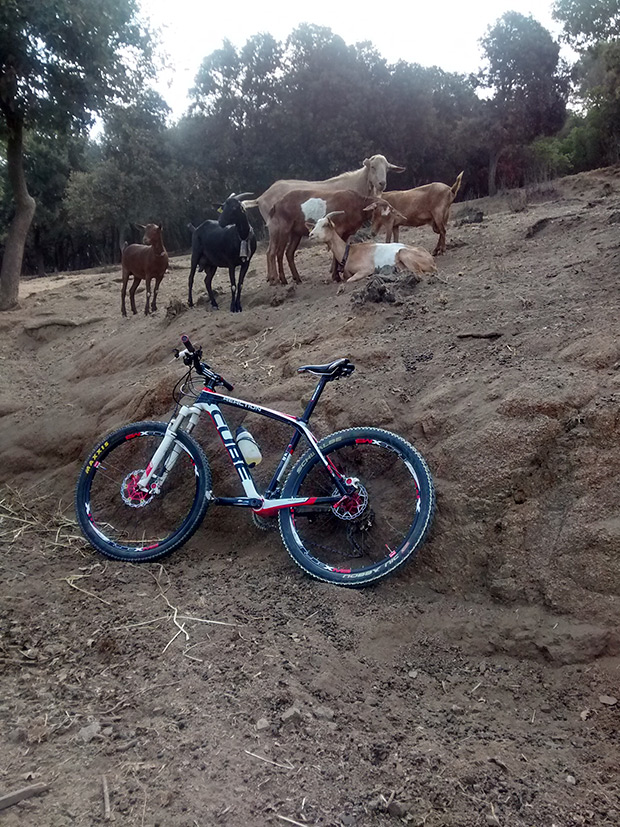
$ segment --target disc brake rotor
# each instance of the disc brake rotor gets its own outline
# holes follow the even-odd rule
[[[351,521],[356,520],[362,516],[368,507],[369,498],[366,490],[359,480],[352,481],[356,488],[355,493],[349,496],[346,496],[332,506],[332,512],[340,519]],[[331,496],[335,496],[339,493],[336,488]],[[348,479],[346,483],[351,483]]]
[[[134,508],[140,508],[145,506],[152,500],[153,494],[138,487],[139,482],[145,470],[134,470],[125,477],[121,485],[120,493],[125,504]]]

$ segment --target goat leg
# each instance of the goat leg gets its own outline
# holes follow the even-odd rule
[[[338,282],[342,281],[340,275],[338,271],[338,263],[335,257],[336,256],[332,256],[332,260],[330,270],[331,277],[333,281]]]
[[[155,285],[153,291],[153,295],[151,303],[151,311],[154,312],[157,310],[156,302],[158,290],[161,279],[155,278]]]
[[[238,279],[237,286],[236,294],[235,307],[236,312],[242,312],[241,299],[241,294],[242,288],[247,271],[249,267],[249,260],[241,266]]]
[[[231,266],[229,269],[229,274],[231,290],[231,304],[230,308],[231,312],[237,312],[237,290],[235,274],[235,267]]]
[[[134,279],[129,291],[131,308],[134,315],[138,313],[137,312],[135,301],[135,295],[140,279],[134,276]]]
[[[123,269],[122,277],[123,281],[122,282],[122,299],[121,303],[122,315],[123,317],[127,317],[126,306],[126,294],[128,278],[128,274]]]
[[[193,307],[193,300],[192,293],[194,278],[197,264],[193,260],[192,262],[189,276],[188,289],[188,303],[189,307]]]
[[[214,294],[212,290],[212,281],[217,269],[218,268],[211,265],[205,265],[205,287],[209,296],[211,304],[214,309],[219,309],[219,307]]]
[[[146,294],[145,315],[149,315],[150,302],[151,298],[151,278],[146,276],[145,280],[146,290]]]
[[[285,252],[291,273],[295,282],[301,283],[301,278],[295,264],[294,256],[301,241],[301,236],[295,235],[290,241],[286,248]]]

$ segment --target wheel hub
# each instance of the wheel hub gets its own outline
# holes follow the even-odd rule
[[[121,485],[121,496],[125,504],[134,508],[140,508],[146,506],[152,499],[153,493],[142,490],[139,486],[139,482],[144,472],[143,468],[131,472],[125,477]]]
[[[367,491],[361,483],[357,480],[346,479],[346,482],[355,486],[356,491],[352,494],[344,497],[332,506],[332,511],[338,518],[349,521],[355,520],[362,516],[367,509],[369,500]],[[332,495],[337,495],[339,491],[335,490]]]

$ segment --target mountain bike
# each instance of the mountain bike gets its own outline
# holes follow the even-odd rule
[[[415,554],[427,536],[435,510],[435,491],[429,468],[420,453],[402,437],[377,427],[354,427],[317,439],[309,428],[309,420],[327,383],[349,377],[356,367],[345,357],[326,364],[299,367],[319,379],[301,418],[227,395],[217,388],[232,392],[234,387],[203,360],[201,347],[194,347],[187,336],[181,336],[184,348],[175,352],[188,369],[170,422],[145,421],[129,424],[100,439],[81,468],[75,491],[76,514],[83,534],[96,549],[110,558],[135,562],[160,559],[185,543],[198,529],[210,504],[250,508],[259,525],[276,524],[290,556],[305,572],[320,580],[344,586],[362,586],[394,572]],[[220,408],[224,404],[290,425],[294,432],[264,493],[256,488],[251,469]],[[204,411],[210,415],[241,484],[244,496],[222,497],[214,495],[209,460],[191,433]],[[309,447],[286,474],[294,453],[302,438]],[[181,404],[191,389],[195,392],[192,404]],[[192,384],[200,376],[201,389]]]

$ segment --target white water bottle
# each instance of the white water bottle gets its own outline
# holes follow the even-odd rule
[[[248,466],[252,468],[258,465],[262,460],[262,454],[256,441],[250,433],[250,432],[241,426],[236,429],[235,437],[237,444],[242,455]]]

